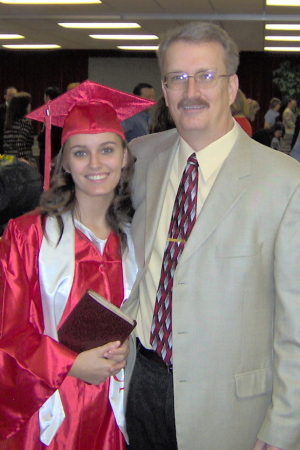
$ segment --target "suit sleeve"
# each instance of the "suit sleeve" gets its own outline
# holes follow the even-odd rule
[[[20,429],[61,384],[68,373],[76,355],[60,344],[47,336],[43,335],[43,318],[38,275],[37,255],[39,250],[38,233],[35,227],[30,227],[26,233],[18,228],[15,222],[11,220],[0,242],[0,436],[4,439],[11,436]]]
[[[261,440],[271,445],[287,450],[300,450],[300,410],[299,405],[300,391],[300,272],[300,189],[298,186],[287,207],[279,228],[275,245],[274,271],[276,294],[274,332],[274,370],[272,402],[258,436]]]

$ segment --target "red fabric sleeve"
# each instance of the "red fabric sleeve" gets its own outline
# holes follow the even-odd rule
[[[77,355],[49,337],[43,335],[43,317],[38,274],[38,256],[41,240],[41,228],[32,222],[39,221],[30,215],[10,222],[0,242],[0,438],[7,438],[19,430],[60,385],[66,377]]]

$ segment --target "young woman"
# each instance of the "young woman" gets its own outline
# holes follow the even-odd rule
[[[0,243],[1,266],[0,299],[1,318],[0,331],[0,432],[1,436],[0,449],[27,450],[49,449],[54,450],[119,450],[124,448],[124,439],[119,427],[123,425],[121,398],[122,388],[120,370],[125,367],[129,343],[109,342],[103,346],[77,354],[58,342],[57,331],[88,288],[92,289],[118,307],[128,295],[136,273],[133,250],[128,225],[132,211],[129,184],[133,169],[133,160],[125,144],[123,132],[115,111],[107,102],[85,102],[72,105],[64,123],[62,135],[62,150],[58,156],[56,169],[50,190],[43,195],[40,210],[10,221]],[[143,101],[131,108],[132,115],[148,106],[149,102]]]

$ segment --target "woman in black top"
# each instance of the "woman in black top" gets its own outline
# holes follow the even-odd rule
[[[13,97],[7,109],[6,118],[4,128],[3,149],[3,153],[6,154],[13,155],[19,158],[31,159],[33,157],[32,148],[34,141],[34,134],[31,120],[25,118],[25,115],[31,111],[31,95],[25,92],[20,92]]]

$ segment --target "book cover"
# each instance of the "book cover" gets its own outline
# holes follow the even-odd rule
[[[88,290],[76,305],[58,331],[58,336],[59,342],[77,353],[101,346],[109,342],[120,340],[122,344],[136,326],[136,321],[126,315],[117,307],[109,302],[94,291]]]

